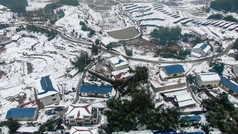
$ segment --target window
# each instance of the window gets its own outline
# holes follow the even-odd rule
[[[53,98],[52,101],[56,101],[56,98]]]
[[[50,96],[53,97],[56,95],[54,94],[52,95]]]

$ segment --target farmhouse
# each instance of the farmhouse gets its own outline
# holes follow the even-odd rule
[[[83,127],[73,126],[72,128],[71,126],[70,134],[100,134],[98,132],[98,128],[94,127]]]
[[[232,82],[224,77],[222,76],[220,76],[221,81],[220,82],[220,87],[221,87],[226,90],[231,92],[236,95],[238,95],[238,85],[233,82]]]
[[[197,44],[197,45],[193,47],[191,54],[192,56],[197,57],[203,57],[207,55],[211,48],[210,46],[205,43],[201,43]]]
[[[112,86],[106,86],[102,85],[98,86],[99,85],[93,85],[85,84],[81,86],[80,91],[81,92],[79,92],[81,96],[91,96],[104,97],[108,97],[110,94],[112,90]]]
[[[120,70],[111,72],[115,79],[118,80],[122,80],[129,79],[132,75],[131,73],[130,75],[129,68],[127,68]]]
[[[160,74],[161,78],[165,80],[165,79],[169,78],[178,77],[184,76],[185,71],[182,65],[178,65],[179,64],[175,65],[171,65],[165,66],[161,69],[163,70],[165,74],[162,74],[160,71]]]
[[[44,76],[46,77],[42,77],[42,78],[37,80],[36,85],[36,96],[37,98],[35,99],[39,100],[40,104],[44,106],[45,106],[55,103],[59,102],[61,99],[59,91],[56,83],[52,77],[53,76]]]
[[[213,86],[211,87],[217,86],[219,85],[220,79],[219,75],[216,73],[202,73],[198,75],[197,74],[196,79],[197,84],[199,87],[206,86]]]
[[[117,70],[121,70],[129,67],[128,61],[123,57],[121,55],[119,56],[110,58],[109,61],[109,65],[112,69],[112,70],[116,71]]]
[[[66,113],[66,118],[68,121],[69,125],[89,125],[98,123],[98,108],[95,108],[90,105],[92,104],[74,104],[76,105],[71,104],[68,108],[68,111]]]
[[[6,119],[11,118],[14,120],[21,121],[32,121],[36,120],[37,116],[37,108],[10,108],[12,109],[8,110],[6,117]]]

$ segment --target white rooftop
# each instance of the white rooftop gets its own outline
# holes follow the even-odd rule
[[[192,56],[200,58],[201,56],[201,54],[197,53],[192,51],[191,54]]]
[[[41,81],[43,77],[36,80],[36,85],[35,85],[37,96],[38,100],[39,99],[49,96],[59,93],[59,91],[56,83],[53,77],[51,76],[49,76],[50,80],[52,84],[52,87],[56,90],[47,90],[43,89],[43,85],[42,85]],[[51,85],[47,85],[48,87]]]
[[[166,79],[168,77],[164,71],[163,70],[159,70],[161,71],[159,72],[162,79]]]
[[[206,47],[202,48],[205,43],[198,43],[197,45],[192,48],[195,49],[201,48],[202,51],[206,53],[211,49],[211,46],[206,44]]]
[[[193,27],[193,31],[198,34],[200,35],[204,35],[207,34],[203,31],[202,30],[202,29],[197,27]]]
[[[124,66],[124,65],[128,64],[128,62],[124,57],[120,55],[120,56],[113,57],[108,60],[116,67]]]
[[[70,134],[98,134],[98,128],[94,127],[84,127],[72,126],[70,132]]]
[[[177,102],[187,101],[188,100],[192,100],[192,98],[190,94],[191,93],[188,93],[179,95],[176,96]]]
[[[84,116],[91,116],[92,108],[91,104],[87,104],[81,103],[83,104],[76,104],[74,105],[72,104],[69,106],[67,111],[66,114],[67,117],[71,116],[71,117],[73,116],[75,118],[79,118],[83,119]]]
[[[114,132],[111,134],[152,134],[154,133],[150,130],[142,130],[138,131],[134,131],[124,132],[125,131],[118,132]]]
[[[188,100],[186,101],[180,102],[178,103],[179,107],[186,107],[187,106],[196,104],[197,103],[193,100]]]
[[[204,82],[216,81],[220,81],[220,78],[218,74],[216,73],[202,73],[200,74],[199,75],[200,79]]]

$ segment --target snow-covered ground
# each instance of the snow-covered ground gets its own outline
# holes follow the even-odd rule
[[[24,103],[29,102],[29,98],[34,99],[33,93],[33,89],[35,86],[35,80],[40,77],[47,75],[53,75],[59,85],[60,90],[66,92],[72,91],[72,87],[76,88],[78,81],[79,77],[78,76],[71,78],[66,76],[67,74],[66,70],[70,69],[72,66],[70,61],[73,60],[76,56],[80,55],[81,51],[86,51],[91,55],[90,51],[85,47],[78,44],[70,43],[58,37],[50,41],[47,41],[47,37],[45,35],[33,33],[28,33],[24,31],[16,33],[21,36],[24,34],[25,36],[31,35],[31,37],[21,37],[17,42],[13,42],[5,46],[5,51],[1,53],[0,61],[5,63],[0,66],[0,70],[6,73],[6,75],[3,75],[0,79],[1,80],[0,87],[0,101],[1,105],[0,114],[0,120],[4,120],[7,111],[11,108],[17,107]],[[68,105],[72,102],[74,98],[74,94],[70,94],[63,96],[63,100],[62,100],[59,105]],[[36,107],[36,105],[30,105],[25,106],[28,107]]]

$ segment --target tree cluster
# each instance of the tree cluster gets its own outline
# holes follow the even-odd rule
[[[6,125],[9,129],[9,132],[10,134],[15,133],[20,126],[20,124],[16,121],[11,118],[9,118],[6,123]]]
[[[11,10],[12,12],[21,13],[25,13],[26,11],[26,6],[28,5],[27,0],[0,0],[0,4],[5,6]]]
[[[217,100],[216,98],[204,100],[203,103],[208,112],[208,114],[207,119],[211,126],[212,127],[219,128],[222,133],[232,134],[233,133],[238,133],[238,123],[237,125],[238,119],[238,108],[235,108],[233,104],[229,101],[228,96],[226,93],[221,94]]]
[[[73,64],[73,68],[79,69],[78,70],[77,74],[78,73],[84,71],[85,67],[91,62],[91,60],[88,55],[88,53],[84,52],[82,52],[79,57],[78,55],[75,59],[75,61],[71,61],[72,66]]]
[[[210,7],[216,10],[223,11],[234,12],[238,12],[238,1],[236,0],[214,0],[216,1],[212,1],[210,5]]]
[[[181,50],[178,52],[169,48],[166,48],[162,49],[158,49],[157,51],[157,55],[162,57],[165,58],[174,58],[182,60],[186,59],[187,56],[190,55],[191,51],[189,50]]]
[[[7,24],[0,24],[0,30],[6,28],[10,26]]]
[[[61,10],[56,13],[55,14],[54,10],[60,7],[60,6],[62,6],[57,3],[50,3],[52,4],[47,4],[44,8],[44,14],[49,21],[50,19],[50,21],[53,25],[58,19],[63,17],[65,15],[63,11]]]
[[[225,67],[224,63],[211,63],[212,69],[217,73],[220,75],[222,75],[222,74],[224,70],[224,65]]]
[[[130,49],[125,48],[125,52],[127,56],[132,56],[133,55],[133,51]]]
[[[117,80],[113,85],[114,87],[120,95],[125,96],[125,95],[130,96],[130,100],[118,98],[114,98],[108,101],[108,106],[110,110],[105,111],[105,115],[106,115],[109,123],[107,129],[108,133],[119,131],[124,131],[144,129],[158,130],[162,130],[177,129],[179,121],[178,118],[179,114],[176,109],[164,109],[160,107],[155,108],[154,97],[150,92],[150,90],[142,85],[147,83],[148,75],[148,69],[145,67],[136,67],[135,71],[133,71],[135,74],[130,80],[121,82]]]
[[[59,0],[58,3],[64,5],[78,6],[79,4],[77,0]]]
[[[53,39],[54,39],[57,34],[53,31],[50,31],[43,28],[37,27],[33,25],[27,25],[26,28],[27,31],[39,33],[44,34],[48,37],[48,41],[52,40]]]
[[[227,21],[234,22],[238,22],[238,20],[231,15],[227,16],[224,17],[222,14],[213,14],[209,16],[208,19],[222,20],[222,19]]]
[[[181,29],[178,27],[174,28],[162,27],[158,29],[154,29],[151,33],[151,36],[156,39],[158,39],[160,44],[163,45],[168,45],[173,44],[180,40],[181,38]]]
[[[89,37],[93,36],[95,34],[95,30],[94,30],[87,26],[84,22],[80,21],[80,25],[82,26],[81,29],[83,31],[91,31],[89,33]]]

